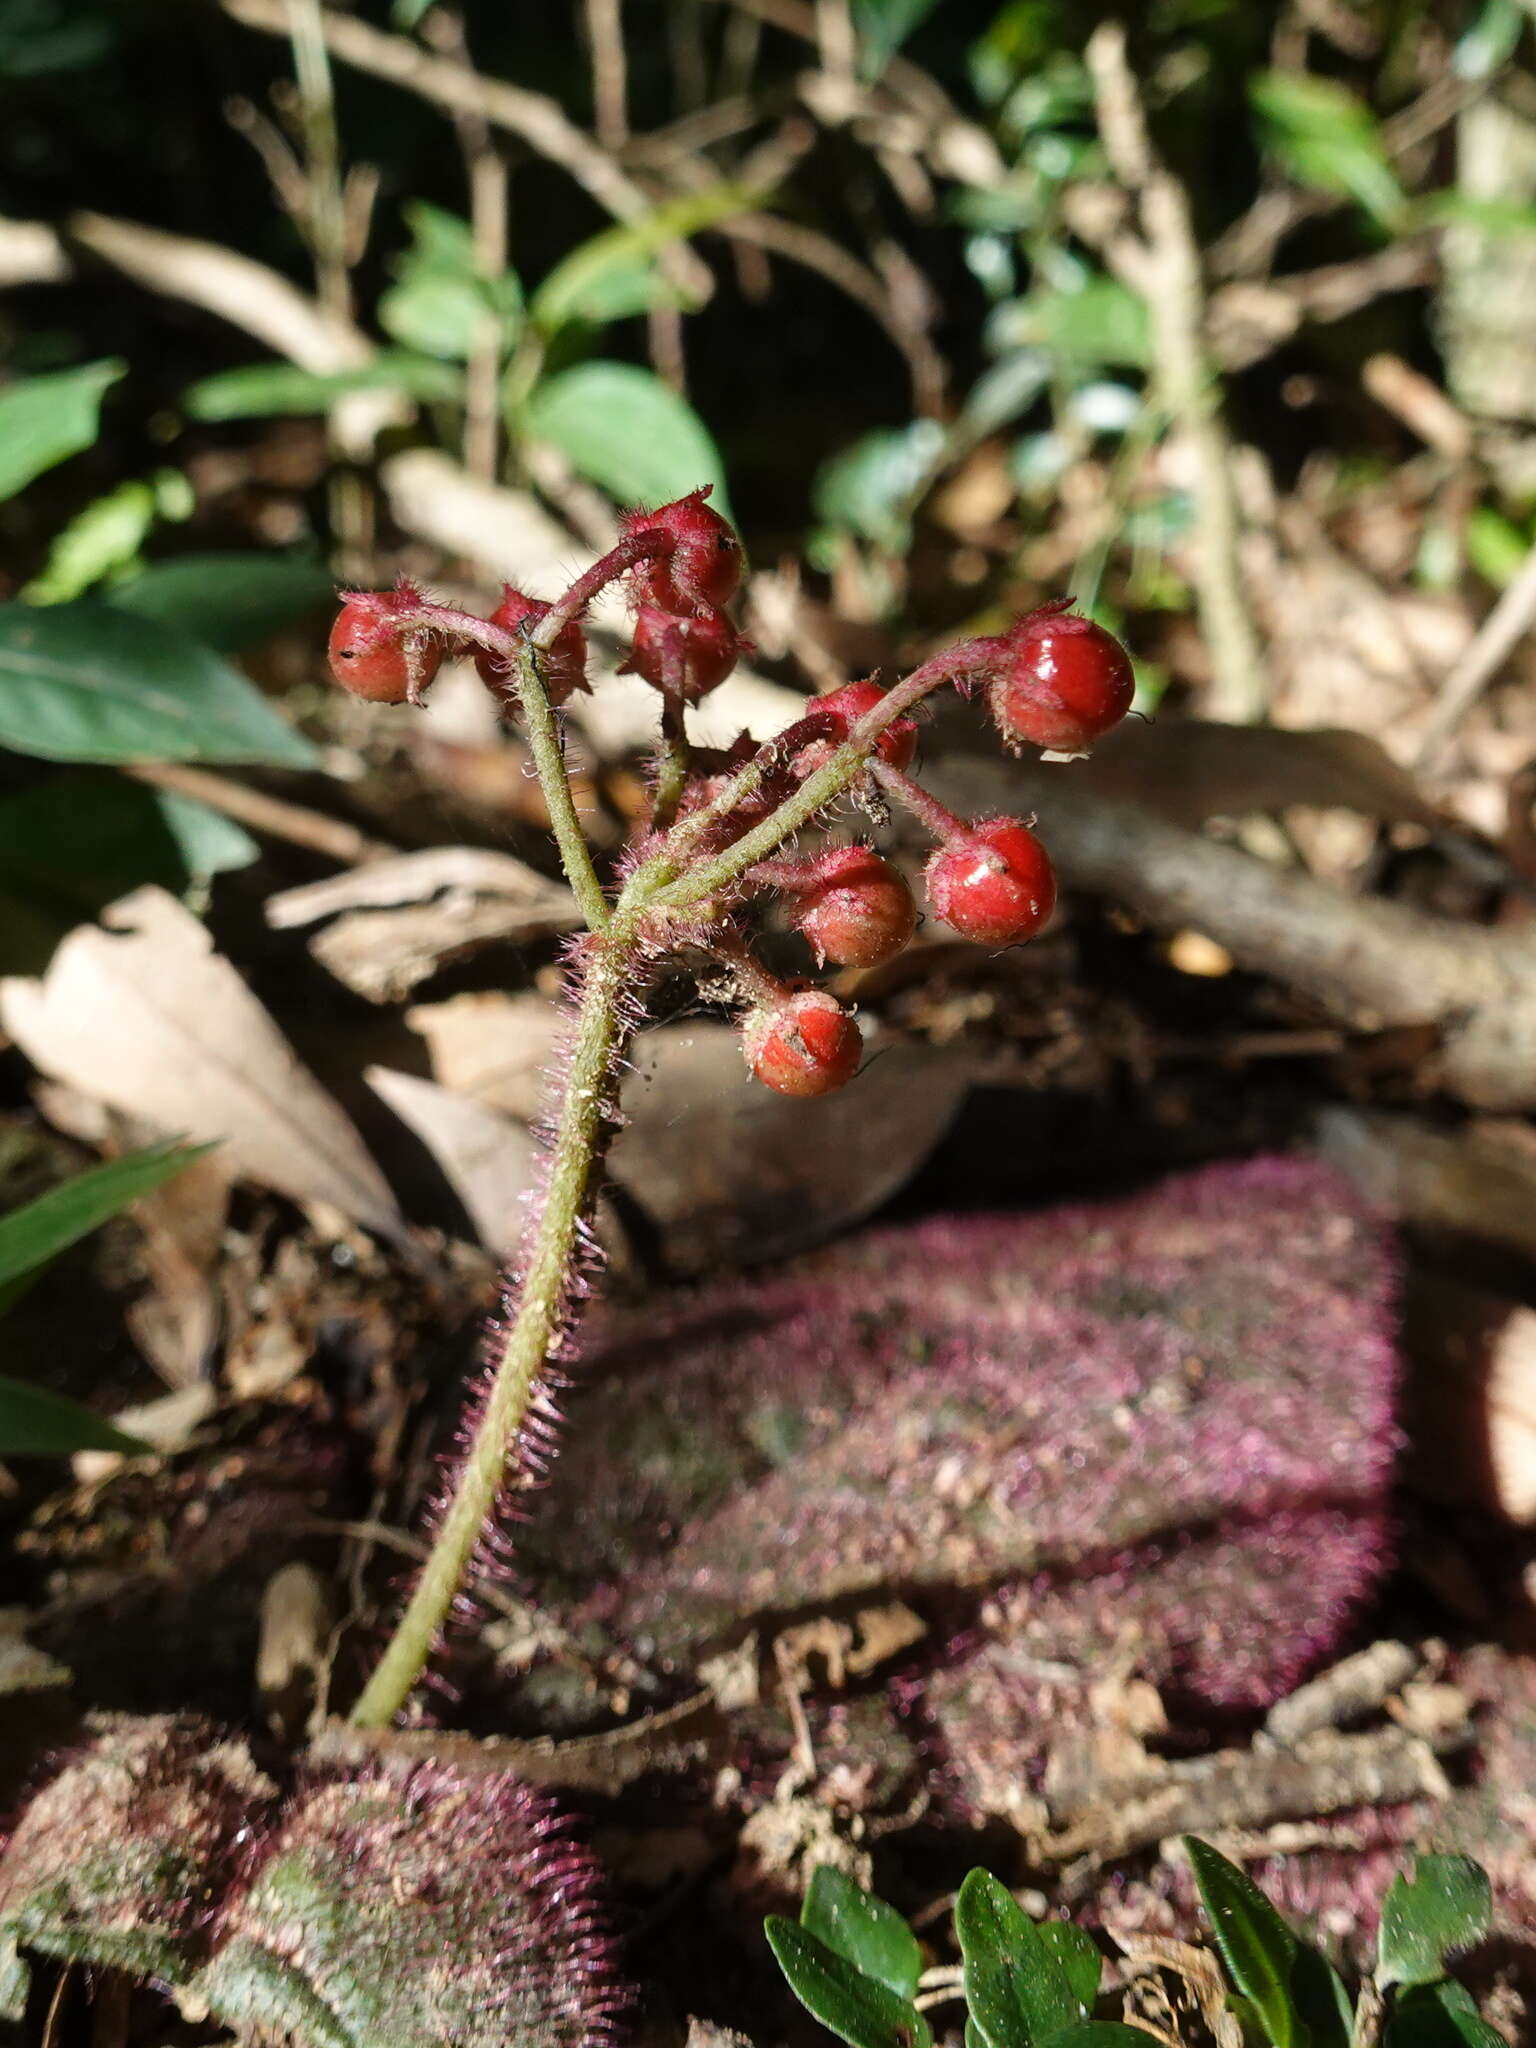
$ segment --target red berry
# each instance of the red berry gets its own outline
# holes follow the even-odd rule
[[[573,621],[558,634],[553,645],[542,657],[541,670],[551,705],[562,705],[575,691],[588,689],[586,672],[587,644],[582,628]],[[528,619],[537,625],[551,609],[547,602],[530,597],[509,584],[503,586],[503,601],[489,617],[490,623],[512,633]],[[506,697],[512,667],[505,657],[481,647],[475,651],[474,660],[483,682],[499,697]]]
[[[400,703],[423,692],[436,676],[445,652],[441,642],[422,632],[412,633],[410,651],[399,619],[420,606],[419,592],[405,586],[398,591],[343,593],[342,607],[330,632],[327,660],[334,680],[353,695],[374,702]]]
[[[887,692],[871,678],[850,682],[820,699],[814,708],[823,713],[831,712],[841,724],[840,739],[845,737],[853,725],[881,703]],[[889,765],[904,770],[911,764],[917,747],[918,729],[914,719],[901,718],[894,721],[879,737],[876,749]]]
[[[1006,738],[1061,752],[1080,752],[1122,720],[1130,708],[1136,687],[1131,662],[1121,643],[1091,620],[1048,606],[1029,615],[999,639],[1003,659],[988,688],[993,717]]]
[[[812,864],[804,890],[796,889],[792,921],[810,943],[820,963],[865,968],[878,965],[898,954],[912,937],[917,915],[913,894],[901,872],[865,845],[838,848]]]
[[[672,541],[668,552],[640,562],[632,572],[633,584],[642,604],[681,616],[725,605],[738,588],[742,571],[741,542],[727,521],[704,502],[712,487],[707,485],[685,497],[652,511],[636,511],[625,515],[625,535],[661,531]]]
[[[863,1044],[856,1021],[827,990],[809,989],[787,996],[781,1003],[750,1012],[744,1026],[744,1050],[749,1068],[759,1080],[783,1095],[805,1098],[820,1096],[844,1086],[857,1070]]]
[[[639,614],[629,656],[622,665],[622,672],[637,673],[656,688],[665,688],[673,671],[680,674],[685,702],[696,702],[722,682],[734,667],[745,644],[725,613],[713,609],[683,618],[647,605]]]
[[[1047,923],[1055,903],[1055,878],[1048,855],[1038,838],[1020,820],[1001,818],[981,822],[942,846],[930,862],[927,875],[928,897],[936,914],[964,937],[981,944],[1011,945],[1032,937]]]

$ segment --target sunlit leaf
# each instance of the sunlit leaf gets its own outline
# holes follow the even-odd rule
[[[1289,2048],[1298,2037],[1290,1980],[1297,1950],[1295,1937],[1275,1909],[1244,1873],[1204,1842],[1186,1836],[1185,1845],[1218,1948],[1236,1987],[1247,1999],[1273,2048]]]
[[[1376,120],[1369,108],[1342,84],[1303,73],[1271,71],[1250,81],[1250,97],[1271,150],[1288,172],[1304,185],[1350,197],[1386,226],[1401,223],[1407,200],[1391,167]]]
[[[0,393],[0,500],[15,495],[42,472],[95,443],[101,402],[106,391],[124,375],[126,366],[120,360],[108,359],[86,366],[22,379]]]
[[[309,415],[325,413],[340,399],[361,391],[396,390],[422,400],[454,399],[463,389],[459,371],[429,355],[389,350],[354,368],[323,374],[282,363],[259,364],[218,374],[189,387],[182,400],[188,415],[207,422],[288,414]]]
[[[592,360],[559,373],[537,386],[523,420],[530,436],[556,446],[578,472],[598,484],[622,504],[654,506],[683,495],[706,483],[714,484],[713,504],[728,510],[723,464],[714,440],[692,407],[651,371],[618,362]]]
[[[1377,1977],[1381,1983],[1408,1986],[1431,1983],[1446,1975],[1449,1958],[1475,1945],[1487,1935],[1492,1921],[1491,1883],[1485,1871],[1468,1856],[1452,1854],[1420,1855],[1411,1880],[1400,1873],[1394,1879],[1383,1902],[1378,1943]]]

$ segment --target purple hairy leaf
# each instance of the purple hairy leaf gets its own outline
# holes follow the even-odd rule
[[[240,2032],[312,2048],[498,2048],[513,2040],[541,2048],[594,2048],[608,2039],[626,2003],[603,1913],[596,1866],[549,1799],[507,1774],[466,1772],[447,1765],[306,1769],[286,1801],[256,1766],[245,1743],[191,1719],[111,1717],[27,1806],[0,1861],[0,1959],[18,1949],[119,1968],[170,1985],[188,2014],[211,2013]]]
[[[1207,1710],[1264,1707],[1334,1646],[1378,1578],[1388,1550],[1387,1492],[1395,1450],[1394,1264],[1384,1233],[1331,1171],[1305,1160],[1265,1159],[1173,1180],[1132,1201],[1020,1217],[951,1217],[869,1235],[756,1280],[732,1282],[605,1321],[588,1352],[578,1436],[520,1547],[543,1595],[575,1625],[596,1623],[679,1670],[753,1630],[896,1596],[917,1608],[949,1650],[917,1689],[927,1723],[951,1761],[974,1745],[995,1752],[995,1769],[959,1770],[962,1796],[992,1806],[994,1774],[1017,1785],[1038,1747],[1053,1680],[1125,1666]]]

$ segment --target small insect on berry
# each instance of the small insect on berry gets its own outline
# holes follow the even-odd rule
[[[1044,846],[1031,830],[1017,819],[1000,818],[983,821],[950,840],[934,854],[927,871],[928,897],[936,914],[960,935],[978,944],[1007,946],[1029,939],[1045,926],[1055,905],[1056,889],[1054,873]]]
[[[790,920],[809,942],[820,964],[869,968],[895,957],[911,939],[918,914],[911,889],[899,870],[865,845],[839,848],[808,865],[804,888],[783,884],[795,895]]]
[[[712,609],[693,616],[678,617],[649,605],[641,609],[628,656],[620,671],[638,674],[654,687],[665,690],[677,682],[684,700],[692,704],[707,694],[730,674],[746,645],[725,613]]]
[[[742,575],[742,552],[738,536],[723,516],[704,503],[712,487],[706,485],[685,497],[654,510],[628,513],[624,522],[626,536],[659,533],[669,542],[666,552],[639,562],[632,572],[632,585],[641,604],[680,616],[724,606],[736,592]]]
[[[573,621],[559,632],[552,646],[541,656],[540,669],[550,703],[559,707],[576,692],[587,690],[587,642],[581,627]],[[489,617],[489,623],[513,633],[527,621],[537,625],[550,611],[549,603],[530,597],[509,584],[503,586],[503,601]],[[510,662],[501,655],[483,648],[475,650],[475,663],[483,682],[501,700],[515,694],[515,680]]]
[[[750,1012],[743,1026],[743,1044],[748,1066],[758,1080],[783,1095],[801,1098],[815,1098],[841,1088],[855,1075],[862,1052],[862,1038],[855,1020],[827,990],[814,988],[787,995],[782,1002]]]
[[[421,630],[402,627],[401,619],[421,605],[420,593],[407,585],[393,592],[342,592],[342,606],[332,628],[328,645],[328,663],[333,679],[351,694],[369,701],[388,703],[419,702],[441,666],[445,650],[442,641]]]
[[[1121,643],[1093,621],[1051,605],[1032,612],[998,640],[1003,659],[987,690],[991,713],[1005,739],[1066,753],[1081,752],[1125,718],[1134,697],[1135,679],[1130,659]]]

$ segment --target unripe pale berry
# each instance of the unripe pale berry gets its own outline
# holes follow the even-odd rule
[[[833,744],[840,744],[854,725],[883,701],[887,691],[871,678],[852,681],[818,700],[813,709],[821,715],[829,714],[838,722]],[[911,718],[901,718],[894,721],[879,737],[875,749],[889,765],[904,771],[911,763],[917,747],[918,727]]]
[[[541,655],[540,669],[550,703],[557,706],[566,702],[575,691],[587,689],[587,643],[581,627],[574,621],[562,629],[551,647]],[[513,633],[527,620],[537,625],[551,609],[547,602],[530,597],[509,584],[503,586],[503,600],[489,618],[489,623]],[[473,657],[483,682],[502,699],[515,684],[511,663],[502,655],[480,647]]]
[[[642,604],[680,616],[725,605],[737,590],[741,579],[742,559],[739,539],[727,521],[704,502],[711,487],[707,486],[656,510],[629,512],[624,521],[626,535],[659,531],[672,542],[667,553],[639,562],[632,572],[633,586]]]
[[[673,672],[680,676],[683,696],[690,703],[699,701],[731,673],[745,644],[725,613],[712,609],[693,616],[681,616],[647,605],[639,613],[631,648],[621,671],[637,673],[658,689],[666,686]]]
[[[1122,720],[1130,708],[1136,686],[1131,662],[1121,643],[1093,621],[1055,607],[1043,607],[1020,621],[998,641],[1003,657],[988,687],[988,702],[1004,738],[1062,752],[1081,752]]]
[[[328,663],[333,680],[352,694],[369,701],[399,704],[424,691],[438,673],[444,654],[442,642],[419,632],[409,653],[400,619],[421,604],[419,593],[406,586],[394,592],[343,592],[342,607],[332,627],[328,645]]]
[[[805,888],[795,888],[791,919],[813,948],[819,962],[867,969],[898,955],[914,933],[917,911],[911,889],[898,869],[866,846],[843,847],[821,857],[808,870]]]
[[[758,1080],[782,1094],[800,1098],[814,1098],[840,1089],[857,1071],[862,1050],[862,1038],[853,1016],[826,990],[812,988],[788,995],[780,1002],[751,1011],[743,1026],[743,1048],[749,1067]]]
[[[983,821],[948,841],[932,858],[927,873],[928,896],[935,913],[962,936],[982,945],[1013,945],[1034,936],[1048,921],[1055,903],[1055,877],[1049,858],[1038,837],[1018,819],[1001,818]]]

